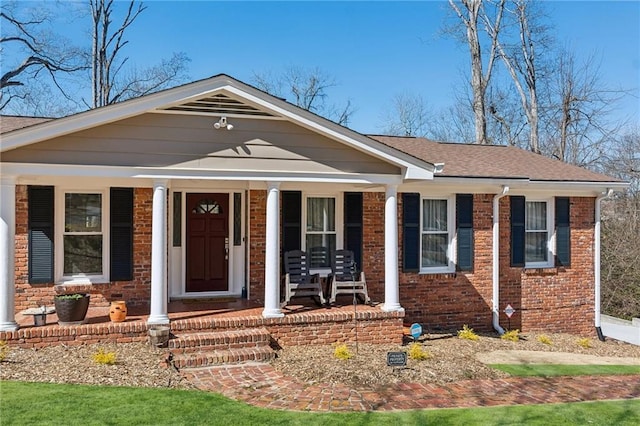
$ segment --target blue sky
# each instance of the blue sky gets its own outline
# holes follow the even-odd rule
[[[196,80],[223,72],[251,84],[254,73],[279,73],[289,66],[318,67],[335,78],[338,85],[329,91],[331,103],[341,104],[350,99],[356,110],[348,126],[364,133],[379,133],[382,129],[380,123],[394,95],[403,92],[420,94],[431,108],[443,108],[452,105],[456,86],[463,84],[462,73],[468,73],[468,53],[465,46],[438,34],[449,9],[445,1],[383,2],[379,1],[325,2],[282,2],[146,1],[147,9],[126,34],[130,43],[126,53],[138,67],[150,66],[178,51],[183,51],[191,58],[189,77]],[[593,53],[601,62],[602,81],[612,89],[629,89],[634,92],[625,99],[618,114],[634,117],[635,123],[640,121],[640,1],[551,1],[545,2],[558,42],[574,50],[580,58]],[[86,36],[75,22],[61,27],[72,40]]]

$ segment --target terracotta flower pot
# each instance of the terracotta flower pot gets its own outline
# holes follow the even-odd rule
[[[110,307],[109,315],[112,322],[121,322],[125,321],[127,313],[127,307],[125,301],[112,301]]]
[[[54,303],[56,312],[58,317],[58,321],[60,325],[76,325],[84,323],[85,318],[88,310],[90,299],[90,295],[86,294],[68,294],[66,295],[58,295],[54,297]]]

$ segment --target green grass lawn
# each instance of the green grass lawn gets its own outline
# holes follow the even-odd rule
[[[491,364],[490,367],[506,372],[513,376],[542,376],[546,377],[553,376],[601,375],[604,374],[608,375],[627,374],[640,374],[640,366],[636,365],[567,365],[545,364]]]
[[[208,392],[146,388],[139,388],[11,382],[2,381],[0,385],[0,422],[3,426],[14,425],[204,425],[321,425],[325,424],[352,425],[405,424],[470,425],[511,425],[516,424],[539,425],[640,425],[640,400],[606,401],[583,403],[533,405],[466,409],[420,410],[386,413],[382,412],[316,413],[269,410],[257,408]]]

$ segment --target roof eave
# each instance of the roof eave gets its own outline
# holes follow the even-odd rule
[[[512,191],[522,190],[551,191],[578,191],[582,193],[593,193],[600,192],[606,189],[611,189],[617,192],[623,191],[630,186],[629,182],[617,180],[613,181],[578,181],[556,180],[535,180],[527,178],[517,177],[465,177],[443,176],[435,175],[434,184],[455,185],[467,185],[490,186],[500,187],[501,186],[509,186]]]

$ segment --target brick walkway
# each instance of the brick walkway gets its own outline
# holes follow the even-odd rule
[[[622,376],[584,376],[553,378],[514,378],[495,380],[471,380],[442,385],[410,383],[391,385],[382,390],[357,390],[338,384],[313,384],[301,383],[280,373],[267,364],[246,364],[242,365],[201,368],[185,371],[185,375],[198,389],[220,393],[227,397],[264,408],[306,411],[378,411],[436,408],[466,407],[571,402],[618,399],[640,398],[640,375]]]

